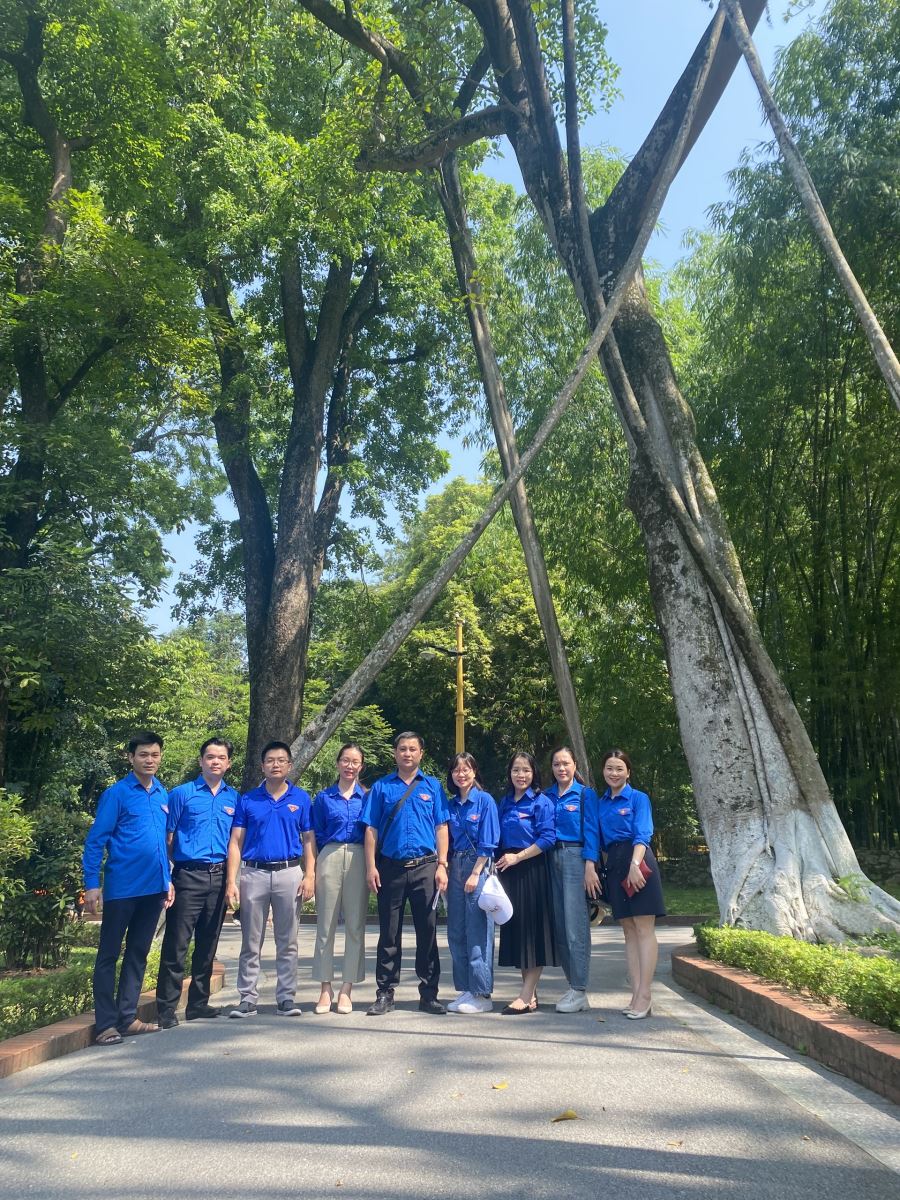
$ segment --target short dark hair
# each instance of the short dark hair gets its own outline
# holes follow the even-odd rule
[[[413,739],[418,741],[420,747],[424,752],[425,746],[424,739],[421,734],[414,731],[403,731],[395,736],[392,743],[395,750],[402,740]]]
[[[202,758],[210,746],[219,746],[225,748],[230,760],[233,756],[234,749],[232,741],[219,737],[215,736],[207,739],[200,747],[199,756]]]
[[[158,745],[161,751],[164,747],[163,738],[154,731],[146,730],[141,730],[134,733],[130,738],[127,744],[127,753],[132,756],[140,746],[149,745]]]
[[[447,792],[449,796],[455,794],[456,785],[452,777],[453,772],[460,763],[470,766],[474,773],[474,780],[478,787],[483,788],[483,783],[480,777],[478,764],[473,755],[467,752],[459,752],[449,761],[447,772]]]
[[[260,754],[260,760],[264,761],[267,755],[273,750],[283,750],[287,753],[289,758],[292,758],[292,753],[290,745],[280,740],[272,740],[263,747]]]
[[[632,771],[632,762],[628,753],[619,748],[614,748],[604,753],[601,763],[601,768],[604,767],[609,759],[614,757],[623,761],[628,769],[629,773]]]
[[[538,765],[536,760],[530,752],[520,749],[513,752],[508,762],[507,769],[507,777],[511,791],[515,791],[511,774],[512,766],[517,758],[524,758],[528,763],[531,768],[533,775],[531,786],[536,793],[541,790],[540,774]]]

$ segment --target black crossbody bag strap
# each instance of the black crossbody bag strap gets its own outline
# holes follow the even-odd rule
[[[379,835],[376,847],[376,856],[381,855],[381,848],[388,833],[396,817],[410,795],[418,781],[418,777],[414,777],[389,814],[383,829],[379,829]]]

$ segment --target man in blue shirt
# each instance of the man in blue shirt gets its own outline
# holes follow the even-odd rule
[[[200,777],[169,792],[167,830],[175,898],[167,913],[156,992],[159,1026],[165,1030],[179,1025],[175,1011],[181,996],[186,953],[192,937],[194,941],[191,979],[185,1016],[187,1020],[218,1017],[221,1011],[209,1003],[212,966],[225,914],[225,859],[239,793],[223,779],[231,764],[233,749],[231,742],[215,736],[202,744],[199,757]]]
[[[96,1042],[101,1045],[121,1044],[122,1037],[156,1031],[157,1026],[136,1019],[137,1006],[144,977],[147,958],[162,910],[174,900],[166,843],[167,793],[155,777],[161,761],[163,741],[157,733],[145,731],[133,735],[126,748],[132,772],[101,794],[95,819],[86,838],[83,856],[85,910],[89,913],[102,912],[100,939],[93,976]],[[124,938],[125,944],[117,994],[115,988],[115,973]],[[100,871],[106,854],[101,901]]]
[[[403,732],[394,739],[394,753],[398,770],[376,781],[368,795],[360,818],[366,824],[365,847],[368,886],[377,893],[380,929],[376,963],[377,996],[367,1015],[382,1015],[394,1009],[394,991],[400,975],[403,911],[408,898],[416,932],[416,971],[420,981],[419,1010],[440,1016],[447,1010],[437,999],[440,968],[436,929],[436,894],[446,892],[448,881],[448,806],[443,787],[437,779],[425,775],[420,769],[425,744],[419,733]]]
[[[227,855],[226,903],[233,905],[240,901],[242,942],[237,981],[240,1002],[229,1014],[233,1019],[256,1015],[260,958],[270,906],[276,949],[276,1014],[290,1017],[302,1013],[294,1001],[297,979],[298,896],[309,901],[315,890],[314,860],[315,856],[309,793],[287,780],[291,767],[291,748],[282,741],[271,741],[262,749],[263,784],[238,798]],[[240,867],[240,889],[236,882]]]

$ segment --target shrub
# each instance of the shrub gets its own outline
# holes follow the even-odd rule
[[[807,993],[828,1003],[839,1003],[858,1017],[900,1032],[900,962],[888,957],[864,958],[845,946],[811,944],[786,937],[728,927],[697,926],[694,931],[698,946],[704,955],[722,963],[746,969],[768,980],[782,984],[792,990]]]

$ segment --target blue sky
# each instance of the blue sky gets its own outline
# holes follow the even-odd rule
[[[611,145],[629,157],[637,151],[694,49],[712,14],[704,0],[613,0],[602,7],[608,27],[607,49],[620,68],[618,83],[621,96],[609,112],[590,117],[583,131],[583,145]],[[650,244],[648,255],[667,268],[684,255],[683,242],[687,230],[706,228],[708,207],[728,197],[727,173],[737,165],[743,150],[771,138],[763,122],[757,93],[745,64],[740,63],[717,107],[672,186],[663,210],[660,225]],[[826,7],[824,0],[813,0],[803,13],[783,22],[791,0],[770,0],[768,16],[764,15],[754,35],[766,71],[770,74],[778,49],[794,39],[810,19],[820,16]],[[474,480],[479,472],[479,453],[464,448],[459,438],[445,442],[451,456],[449,474],[433,486],[436,492],[458,474]],[[166,550],[173,560],[170,584],[194,561],[193,529],[166,538]],[[170,594],[167,589],[159,604],[145,614],[161,633],[172,627]],[[509,155],[490,164],[491,173],[520,188],[521,182],[514,159]]]

